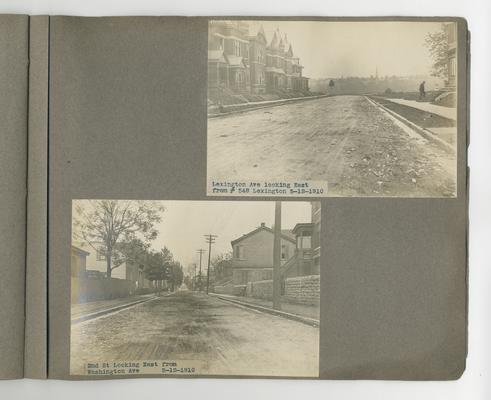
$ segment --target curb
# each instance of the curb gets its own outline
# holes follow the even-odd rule
[[[102,310],[92,313],[81,316],[71,320],[71,324],[77,324],[89,320],[114,312],[139,304],[157,299],[160,296],[154,296],[150,298],[143,299],[129,303],[124,304],[107,309]]]
[[[316,319],[302,316],[294,314],[279,310],[275,310],[270,308],[233,299],[220,295],[213,293],[208,294],[212,296],[224,301],[230,302],[238,305],[256,310],[262,312],[270,314],[303,323],[309,325],[313,327],[320,327],[320,321]]]
[[[332,95],[320,95],[316,96],[310,96],[302,97],[287,99],[274,100],[270,103],[264,104],[244,103],[235,105],[238,109],[216,114],[207,114],[208,119],[214,118],[218,118],[245,112],[257,110],[265,108],[269,108],[302,101],[307,100],[312,100],[319,99],[327,97],[332,97]]]
[[[433,133],[429,130],[418,125],[410,121],[399,114],[393,111],[382,105],[375,100],[367,96],[364,96],[369,102],[378,107],[409,127],[429,141],[431,141],[447,152],[454,153],[455,149],[449,144],[443,140],[439,138]]]

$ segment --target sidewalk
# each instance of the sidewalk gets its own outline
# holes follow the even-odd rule
[[[399,99],[389,98],[384,98],[385,100],[404,105],[411,107],[430,113],[440,116],[444,118],[450,119],[455,121],[457,118],[457,109],[453,108],[436,105],[426,102],[420,102],[412,100]]]
[[[84,303],[74,304],[71,305],[71,322],[79,320],[87,316],[100,314],[110,310],[115,310],[154,298],[155,294],[147,294],[109,300],[104,300]]]
[[[219,111],[210,113],[208,109],[208,118],[213,118],[226,116],[232,114],[249,111],[253,111],[259,109],[270,107],[279,106],[286,104],[303,101],[304,100],[313,100],[331,96],[329,95],[317,95],[313,96],[309,96],[290,98],[273,100],[269,100],[253,102],[242,103],[227,105],[223,106],[224,113]]]
[[[281,307],[281,311],[292,314],[297,315],[308,318],[319,320],[320,316],[320,310],[319,306],[309,305],[296,304],[287,302],[282,299]],[[232,300],[243,303],[260,306],[266,308],[272,309],[272,301],[261,299],[243,296],[237,296],[213,293],[213,295],[219,297]]]

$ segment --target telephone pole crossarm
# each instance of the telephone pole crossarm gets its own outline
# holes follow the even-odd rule
[[[211,253],[211,245],[215,243],[215,239],[219,236],[211,234],[204,235],[205,237],[205,242],[209,244],[208,255],[207,277],[206,292],[208,295],[209,291],[209,279],[210,273]]]
[[[202,257],[203,253],[207,250],[203,249],[199,249],[198,248],[197,253],[199,253],[199,290],[201,293],[202,289]]]

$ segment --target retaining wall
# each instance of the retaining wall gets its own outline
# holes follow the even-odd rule
[[[311,275],[309,276],[294,277],[285,279],[282,292],[282,298],[287,301],[294,303],[314,305],[319,304],[320,298],[320,275]],[[248,282],[246,289],[246,296],[251,297],[269,300],[272,300],[273,284],[273,280],[263,280],[265,281]]]
[[[245,285],[237,285],[229,284],[231,285],[214,286],[214,292],[218,294],[222,294],[238,296],[243,296],[245,295],[246,287]]]
[[[309,276],[289,278],[285,280],[284,293],[283,297],[289,301],[304,304],[318,304],[320,300],[320,275],[313,275]]]

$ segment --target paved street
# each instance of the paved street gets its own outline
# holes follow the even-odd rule
[[[456,188],[455,173],[455,155],[447,153],[437,146],[407,128],[361,96],[336,96],[313,100],[309,100],[287,105],[262,109],[208,120],[208,178],[235,180],[243,179],[256,180],[328,180],[330,194],[337,196],[453,196]]]
[[[115,313],[72,325],[71,358],[71,374],[84,374],[84,364],[90,362],[148,360],[195,360],[201,374],[288,376],[318,376],[318,361],[319,329],[302,323],[241,307],[213,297],[188,291],[182,291],[143,303]]]

